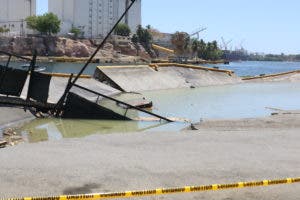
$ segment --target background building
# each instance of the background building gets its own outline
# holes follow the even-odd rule
[[[85,37],[92,38],[96,38],[105,36],[110,30],[125,10],[127,0],[49,0],[48,10],[58,16],[62,22],[61,30],[60,34],[67,34],[73,26],[79,28],[83,31]],[[137,0],[129,12],[127,20],[123,19],[123,23],[127,22],[131,30],[135,31],[137,26],[141,23],[141,0]]]
[[[7,34],[14,35],[25,35],[23,34],[29,33],[29,31],[26,27],[25,18],[32,15],[36,15],[36,0],[0,0],[0,25],[1,27],[9,29],[9,33]]]

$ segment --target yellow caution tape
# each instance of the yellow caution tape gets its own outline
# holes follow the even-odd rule
[[[162,195],[178,193],[202,192],[207,191],[215,191],[220,190],[235,189],[253,187],[268,186],[286,184],[300,183],[300,178],[288,178],[286,179],[272,180],[268,180],[248,182],[240,182],[229,184],[218,184],[199,186],[188,186],[175,188],[146,190],[134,191],[117,192],[111,193],[99,193],[91,194],[71,195],[67,195],[48,197],[29,197],[21,198],[1,199],[4,200],[95,200],[99,199],[118,198],[125,198],[134,197],[149,196]]]

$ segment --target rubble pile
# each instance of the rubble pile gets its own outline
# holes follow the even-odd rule
[[[0,139],[0,148],[4,148],[8,146],[14,146],[20,143],[23,143],[24,141],[22,137],[18,134],[17,133],[14,129],[11,128],[5,129],[2,134],[4,138]]]

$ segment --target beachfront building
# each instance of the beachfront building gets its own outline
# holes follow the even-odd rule
[[[81,29],[84,37],[91,38],[100,38],[105,36],[110,30],[125,10],[126,6],[130,0],[49,0],[48,11],[53,13],[57,15],[62,22],[61,30],[60,34],[64,35],[69,33],[72,26]],[[137,0],[129,12],[129,14],[123,19],[123,23],[127,23],[132,31],[135,31],[137,26],[141,23],[141,0]]]
[[[13,35],[25,35],[25,34],[30,32],[31,31],[26,28],[25,18],[29,16],[36,15],[36,0],[0,0],[0,27],[2,27],[9,30],[10,31],[6,34]]]

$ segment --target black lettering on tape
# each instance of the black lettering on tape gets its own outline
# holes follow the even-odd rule
[[[300,178],[294,178],[296,179],[292,179],[292,183],[300,182]]]
[[[218,189],[225,189],[238,188],[239,186],[239,184],[224,184],[222,185],[218,185]]]
[[[191,191],[193,192],[198,191],[205,191],[212,190],[213,186],[212,188],[212,185],[207,185],[209,186],[201,186],[193,187],[195,186],[191,187]]]
[[[185,188],[173,188],[171,189],[162,189],[162,193],[175,193],[184,192],[185,190]]]
[[[246,182],[244,183],[244,187],[248,187],[263,186],[264,185],[263,181],[258,181],[260,182]]]
[[[156,190],[147,190],[143,191],[135,191],[131,192],[133,196],[140,196],[147,195],[156,194]]]
[[[287,180],[272,180],[268,181],[268,184],[271,185],[280,184],[284,184],[288,182]]]
[[[15,198],[13,199],[8,199],[11,200],[25,200],[25,198]]]
[[[126,193],[124,192],[120,193],[114,193],[104,194],[100,194],[100,198],[105,198],[120,197],[125,197],[126,195]]]
[[[67,198],[67,200],[71,200],[82,199],[90,199],[94,198],[94,195],[69,195],[65,198]],[[54,199],[52,200],[56,200],[58,199]]]
[[[37,197],[33,198],[30,199],[34,200],[58,200],[61,198],[59,197]]]

